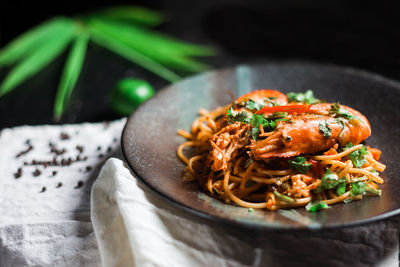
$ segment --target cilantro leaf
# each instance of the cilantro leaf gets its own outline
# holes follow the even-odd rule
[[[228,124],[229,123],[231,124],[235,122],[240,122],[246,124],[250,123],[251,118],[252,118],[251,114],[245,111],[239,112],[235,112],[232,107],[228,110],[227,115]]]
[[[340,180],[337,174],[332,172],[331,170],[327,168],[324,175],[321,180],[321,184],[319,188],[318,187],[318,191],[321,191],[323,189],[336,189],[336,193],[341,196],[344,192],[345,194],[346,186],[346,180],[343,176]]]
[[[299,156],[295,158],[293,159],[295,160],[288,160],[289,165],[296,170],[297,170],[302,173],[306,173],[311,167],[313,165],[309,163],[305,163],[307,158]]]
[[[263,115],[253,114],[251,118],[250,122],[253,127],[250,131],[250,133],[251,135],[254,140],[258,140],[259,134],[261,133],[260,129],[260,125],[262,125],[263,129],[268,132],[275,130],[276,126],[276,122],[272,120],[270,121],[266,119]]]
[[[290,102],[299,102],[303,103],[312,104],[321,102],[319,99],[315,98],[312,90],[308,90],[304,93],[297,93],[291,92],[287,94],[288,100]]]
[[[362,194],[368,193],[381,196],[381,191],[382,190],[369,187],[363,182],[359,181],[360,182],[352,182],[352,189],[350,190],[351,196],[354,196]]]
[[[245,102],[245,107],[250,110],[257,110],[257,111],[263,108],[266,105],[263,105],[254,101],[250,99],[249,100]]]
[[[263,115],[253,114],[251,118],[250,122],[253,127],[259,127],[259,125],[264,123],[266,120],[264,116]]]
[[[345,109],[341,107],[339,103],[334,103],[333,105],[332,103],[330,110],[329,109],[329,114],[331,114],[335,116],[336,117],[341,117],[345,118],[349,120],[351,120],[355,118],[350,112]]]
[[[332,129],[328,126],[328,122],[325,120],[321,121],[320,120],[319,127],[320,131],[322,132],[324,137],[327,138],[331,137],[331,133]]]
[[[364,194],[365,190],[363,189],[367,186],[366,185],[364,182],[358,181],[360,182],[353,182],[351,183],[352,187],[351,191],[350,189],[351,196],[355,196],[357,195]]]
[[[336,192],[338,196],[343,195],[346,191],[346,182],[344,181],[342,182],[340,182],[336,188]]]
[[[334,173],[329,169],[327,168],[324,175],[321,180],[321,184],[319,188],[322,189],[334,189],[337,187],[339,179],[336,173]]]
[[[362,148],[352,152],[346,156],[351,160],[355,167],[359,168],[363,166],[366,162],[365,156],[369,153],[364,145]],[[345,150],[352,147],[353,146],[352,143],[348,143],[344,148],[344,150]]]
[[[312,201],[307,204],[305,208],[306,208],[306,210],[310,212],[314,212],[318,211],[322,209],[324,209],[331,208],[326,203],[320,200],[315,200],[317,201]]]

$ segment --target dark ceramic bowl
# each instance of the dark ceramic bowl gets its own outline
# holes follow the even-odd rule
[[[233,68],[210,72],[189,78],[166,88],[132,114],[126,124],[122,138],[122,150],[127,163],[137,178],[159,195],[190,212],[215,221],[229,223],[245,227],[264,229],[324,228],[359,224],[389,217],[400,212],[400,165],[397,161],[400,154],[400,84],[374,74],[347,68],[307,63],[281,63],[250,65],[244,65]],[[188,131],[200,108],[212,109],[230,103],[229,90],[239,96],[251,90],[263,88],[277,89],[283,92],[313,90],[317,98],[324,99],[330,102],[339,101],[360,111],[370,120],[373,135],[367,139],[366,143],[383,151],[380,161],[388,166],[382,176],[385,180],[381,197],[374,197],[346,204],[337,204],[326,210],[310,214],[303,208],[275,212],[260,210],[250,213],[248,209],[226,204],[201,192],[195,183],[182,183],[184,166],[176,156],[176,147],[185,140],[176,134],[177,130],[182,128]]]

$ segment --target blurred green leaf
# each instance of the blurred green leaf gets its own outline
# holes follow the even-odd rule
[[[157,26],[165,20],[164,13],[136,6],[118,6],[104,9],[72,19],[63,17],[56,17],[46,21],[21,35],[0,50],[0,66],[15,65],[0,84],[0,97],[9,92],[37,73],[64,51],[70,42],[75,39],[65,64],[55,100],[54,115],[56,119],[61,117],[79,77],[83,64],[89,40],[90,40],[171,82],[177,81],[182,78],[171,70],[195,72],[204,70],[209,67],[192,57],[215,55],[215,50],[207,46],[189,44],[152,30],[148,29],[142,26]]]
[[[57,92],[54,108],[54,116],[57,121],[61,117],[75,85],[77,81],[82,68],[89,38],[88,32],[83,32],[76,37],[69,53],[67,61],[64,68],[59,86]]]
[[[58,31],[57,38],[51,38],[39,46],[14,67],[5,78],[0,86],[0,96],[4,95],[13,89],[21,83],[35,74],[59,55],[67,46],[74,36],[76,28],[76,23],[72,24],[66,24],[62,31]]]
[[[183,43],[176,41],[171,42],[168,37],[148,31],[142,28],[129,24],[106,20],[92,19],[88,21],[90,26],[95,28],[100,31],[107,34],[151,58],[159,62],[175,69],[193,72],[197,72],[202,71],[208,68],[208,66],[188,57],[189,55],[183,50],[177,49],[177,45],[182,45]],[[197,46],[197,55],[204,55],[204,47]],[[185,44],[187,46],[191,46],[186,44]]]
[[[56,17],[41,24],[21,35],[12,41],[7,45],[0,50],[0,66],[6,66],[15,63],[19,60],[24,56],[29,54],[35,49],[54,38],[58,32],[62,32],[73,24],[73,21],[70,19],[62,17]]]
[[[127,59],[146,69],[167,80],[171,82],[175,82],[181,78],[178,75],[161,65],[155,61],[133,49],[125,44],[120,42],[112,37],[100,31],[93,27],[90,28],[92,40],[98,44]]]
[[[123,20],[130,21],[143,24],[149,26],[156,26],[162,23],[165,19],[164,15],[160,12],[145,8],[137,6],[117,6],[115,7],[106,8],[97,12],[92,13],[92,16],[99,17],[105,17],[111,19]]]
[[[108,26],[107,28],[110,30],[120,34],[125,34],[129,37],[133,35],[144,38],[141,42],[155,44],[159,47],[164,49],[171,54],[179,55],[196,56],[208,56],[215,55],[215,50],[212,48],[207,46],[190,44],[176,39],[169,36],[153,30],[150,30],[135,24],[118,21],[111,20],[104,18],[91,18],[88,23],[94,24],[98,26]]]

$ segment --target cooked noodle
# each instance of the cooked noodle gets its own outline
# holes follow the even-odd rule
[[[320,199],[328,205],[350,200],[361,199],[363,195],[352,195],[352,187],[354,182],[364,182],[367,187],[376,190],[383,181],[378,172],[383,172],[386,166],[375,159],[369,148],[363,166],[357,168],[349,158],[349,154],[362,148],[362,143],[343,150],[343,145],[335,143],[327,150],[313,154],[301,153],[309,162],[313,161],[313,167],[303,173],[291,167],[287,162],[290,157],[255,158],[250,150],[253,140],[249,142],[250,137],[246,134],[250,129],[250,124],[235,122],[231,124],[226,124],[226,115],[230,105],[211,111],[201,110],[200,115],[192,124],[191,133],[179,129],[178,134],[188,140],[178,147],[177,155],[186,165],[186,180],[196,179],[204,190],[213,196],[227,203],[233,203],[246,208],[275,210],[285,208],[305,206],[312,200]],[[335,190],[325,189],[319,190],[324,173],[324,169],[328,169],[334,173],[340,178],[345,178],[346,188],[344,193],[339,196]],[[260,148],[259,153],[275,150],[279,146],[279,136],[277,132],[265,132],[261,128],[259,137],[264,139],[257,141],[255,147]],[[226,142],[226,147],[217,143],[225,140],[216,138],[223,135],[231,142]],[[215,155],[222,157],[217,159]]]

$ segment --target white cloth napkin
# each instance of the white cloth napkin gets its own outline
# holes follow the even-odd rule
[[[309,232],[270,232],[262,234],[239,230],[209,222],[175,208],[153,193],[135,179],[120,159],[110,159],[106,163],[93,187],[91,196],[92,210],[91,217],[99,247],[103,266],[297,266],[307,265],[340,266],[398,266],[399,236],[398,219],[383,221],[362,226],[325,231]]]
[[[100,266],[100,258],[90,219],[90,195],[92,184],[105,160],[119,150],[120,135],[126,119],[109,123],[88,123],[69,125],[22,126],[9,129],[5,129],[0,132],[0,267],[17,266]],[[61,163],[64,158],[64,166],[23,165],[41,161],[52,161],[55,156],[57,162]],[[15,177],[21,167],[21,175]],[[78,155],[80,160],[74,163]]]

